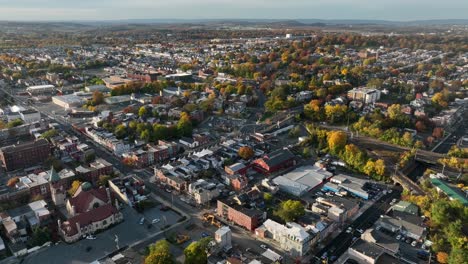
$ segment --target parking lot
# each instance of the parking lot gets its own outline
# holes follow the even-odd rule
[[[83,239],[73,244],[60,243],[41,250],[26,257],[23,263],[55,263],[59,264],[64,263],[89,263],[106,255],[116,250],[117,246],[122,247],[146,239],[159,232],[163,226],[163,220],[159,223],[155,224],[148,228],[149,222],[146,221],[143,225],[138,224],[143,215],[138,213],[132,208],[127,206],[122,209],[124,216],[124,221],[113,227],[96,234],[96,240]],[[165,219],[169,225],[175,225],[181,217],[171,210],[162,212],[159,208],[155,207],[144,212],[145,218],[150,219],[158,218]],[[118,235],[118,241],[116,241],[116,235]],[[65,254],[62,252],[68,252]]]

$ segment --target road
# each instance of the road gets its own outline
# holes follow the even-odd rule
[[[397,198],[401,195],[401,191],[397,190],[393,190],[393,192],[384,196],[365,211],[350,225],[355,230],[351,233],[348,233],[344,230],[315,255],[317,262],[317,263],[321,263],[317,259],[321,257],[325,252],[328,252],[328,257],[334,256],[338,257],[344,253],[351,245],[353,242],[353,236],[361,236],[355,229],[362,229],[364,230],[370,228],[378,219],[380,215],[384,214],[390,207],[390,203],[392,199]]]

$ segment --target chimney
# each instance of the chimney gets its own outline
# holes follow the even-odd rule
[[[107,186],[106,191],[109,205],[110,203],[111,205],[111,199],[110,190]]]

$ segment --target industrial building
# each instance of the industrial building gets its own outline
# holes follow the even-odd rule
[[[283,175],[277,177],[272,180],[277,185],[278,185],[280,190],[289,194],[300,197],[301,196],[320,185],[328,178],[332,177],[332,173],[329,172],[322,168],[314,166],[303,166]]]

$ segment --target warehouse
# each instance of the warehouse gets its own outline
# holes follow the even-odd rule
[[[36,95],[49,94],[53,94],[55,91],[55,86],[53,85],[39,85],[35,86],[30,86],[25,90],[31,95]]]
[[[297,196],[301,196],[318,186],[319,186],[327,179],[333,175],[329,172],[319,167],[309,165],[300,167],[288,173],[281,176],[276,177],[273,182],[278,185],[280,190],[289,194]]]
[[[86,102],[86,99],[75,94],[68,94],[70,95],[56,96],[52,97],[53,104],[54,103],[66,109],[69,109],[73,107],[77,107],[80,106]]]

